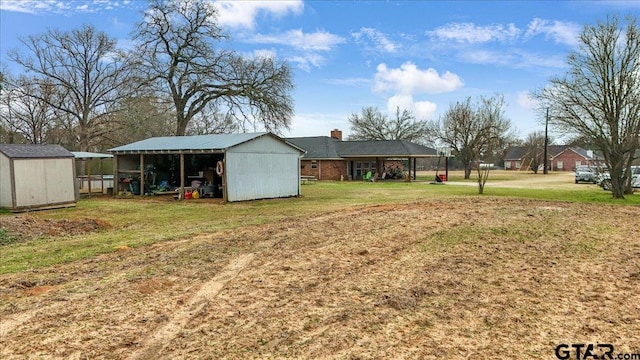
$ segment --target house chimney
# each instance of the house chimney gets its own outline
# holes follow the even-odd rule
[[[338,139],[336,140],[342,141],[342,131],[341,131],[337,129],[333,129],[331,132],[331,138]]]

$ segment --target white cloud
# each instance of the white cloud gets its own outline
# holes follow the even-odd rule
[[[438,28],[433,31],[428,31],[426,34],[445,41],[453,40],[462,43],[484,43],[492,41],[498,41],[502,42],[515,40],[520,35],[520,30],[512,23],[505,25],[498,24],[486,26],[478,26],[472,23],[452,23]]]
[[[287,58],[287,62],[288,61],[292,63],[297,64],[298,68],[307,72],[311,71],[311,67],[320,67],[324,62],[324,57],[318,54],[313,53],[309,53],[301,56],[295,56]]]
[[[546,55],[534,53],[517,49],[505,49],[501,51],[487,50],[476,49],[476,50],[461,51],[458,55],[458,58],[467,63],[480,64],[489,64],[503,66],[513,68],[530,68],[537,67],[562,68],[566,67],[566,63],[564,55]]]
[[[326,81],[327,83],[335,85],[356,86],[360,86],[367,85],[371,84],[371,79],[369,78],[345,78],[343,79],[330,79]]]
[[[111,10],[122,6],[120,5],[129,6],[134,4],[130,1],[100,0],[71,0],[67,1],[55,0],[2,0],[0,3],[0,10],[6,11],[27,13],[32,14],[44,14],[48,13],[70,15],[75,12],[80,13],[91,13],[103,10]]]
[[[432,119],[436,112],[437,108],[436,104],[429,101],[419,101],[414,103],[414,107],[413,112],[416,118],[420,120],[423,119]]]
[[[296,113],[292,120],[291,129],[285,136],[290,137],[324,136],[330,136],[330,129],[341,129],[343,132],[343,139],[347,138],[349,134],[348,130],[350,127],[348,120],[350,113],[334,113],[324,112],[322,113]]]
[[[378,31],[372,28],[363,27],[357,32],[353,32],[351,35],[357,42],[361,43],[366,44],[366,40],[373,42],[373,46],[371,46],[371,50],[378,52],[387,53],[394,53],[398,51],[401,47],[401,45],[396,44],[389,40],[385,34]]]
[[[382,63],[377,66],[377,72],[374,77],[374,91],[378,92],[391,91],[397,94],[411,95],[417,93],[440,93],[453,91],[463,86],[462,80],[455,74],[448,71],[440,75],[435,69],[431,68],[424,70],[418,69],[416,65],[410,62],[406,62],[398,68],[392,69],[388,68],[386,64]]]
[[[538,102],[534,99],[531,97],[530,93],[525,91],[526,92],[519,92],[517,95],[517,104],[521,107],[527,109],[534,109],[538,106]]]
[[[313,67],[319,67],[323,65],[325,61],[324,57],[317,52],[333,50],[337,45],[345,42],[345,39],[336,35],[323,31],[318,31],[311,33],[305,33],[300,29],[295,29],[279,34],[256,34],[246,38],[243,41],[256,44],[264,44],[269,45],[273,44],[289,46],[302,53],[294,56],[289,56],[287,60],[295,64],[301,69],[308,72]]]
[[[407,95],[394,95],[387,100],[387,111],[390,117],[394,117],[398,107],[401,110],[410,110],[417,120],[433,118],[437,108],[437,104],[427,101],[414,101],[413,96]]]
[[[303,11],[304,5],[302,0],[280,1],[241,1],[222,0],[215,1],[214,5],[218,10],[218,23],[224,27],[253,29],[255,26],[255,19],[258,14],[262,12],[268,13],[277,16],[283,16],[290,13],[299,14]]]
[[[277,53],[273,50],[265,49],[257,49],[259,50],[254,50],[251,55],[255,58],[270,58],[272,59],[277,57]]]
[[[448,92],[453,91],[462,87],[463,83],[458,76],[448,71],[440,75],[435,69],[431,68],[424,70],[418,69],[416,65],[410,62],[406,62],[399,67],[401,68],[389,69],[385,63],[378,65],[374,80],[373,90],[376,92],[391,92],[392,94],[387,101],[387,109],[390,114],[394,114],[397,108],[411,110],[417,119],[429,119],[433,117],[437,109],[437,105],[429,101],[416,101],[414,97],[418,94],[430,94]]]
[[[546,20],[545,19],[535,18],[529,25],[525,35],[526,39],[537,35],[542,34],[547,38],[551,38],[557,43],[575,46],[578,44],[578,40],[582,27],[578,24],[566,22]]]
[[[337,45],[345,42],[344,38],[324,31],[318,31],[311,33],[305,33],[300,29],[294,29],[282,34],[271,34],[269,35],[257,34],[244,40],[251,43],[289,45],[295,48],[307,51],[326,51],[330,50]]]

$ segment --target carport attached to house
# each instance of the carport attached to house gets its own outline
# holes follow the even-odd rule
[[[228,201],[235,201],[294,196],[300,195],[299,180],[299,158],[304,151],[270,133],[250,133],[246,134],[216,134],[212,135],[160,137],[148,139],[108,150],[114,154],[114,179],[120,182],[121,190],[125,186],[137,194],[145,193],[166,183],[172,188],[187,188],[198,183],[205,184],[207,195],[223,198]],[[219,175],[219,162],[224,167]]]

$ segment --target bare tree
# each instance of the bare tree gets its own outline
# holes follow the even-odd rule
[[[465,171],[465,179],[469,179],[473,164],[494,156],[493,153],[508,135],[512,123],[503,115],[504,99],[500,96],[487,98],[481,97],[477,105],[472,104],[470,97],[463,102],[455,102],[439,121],[430,122],[430,133],[441,142],[452,148],[458,160],[463,164]]]
[[[532,171],[537,174],[539,168],[544,165],[544,154],[545,138],[544,134],[540,132],[534,131],[528,135],[524,142],[525,154],[525,158],[530,161],[529,166]]]
[[[176,125],[175,135],[184,135],[190,122],[211,103],[215,103],[239,121],[239,125],[243,130],[261,125],[268,130],[276,132],[289,128],[293,110],[292,100],[289,93],[293,87],[290,69],[287,63],[264,57],[250,59],[244,58],[232,50],[213,47],[228,37],[216,24],[217,11],[209,0],[152,0],[145,17],[139,24],[134,37],[139,43],[138,50],[149,84],[162,93],[169,94],[175,107]]]
[[[22,136],[27,143],[35,144],[52,143],[56,143],[58,140],[51,136],[56,125],[56,115],[55,110],[47,104],[47,100],[54,96],[54,88],[50,85],[34,85],[33,80],[25,77],[21,77],[14,83],[5,82],[4,89],[0,95],[0,116],[8,131]]]
[[[478,192],[481,196],[484,192],[485,186],[490,174],[491,168],[493,164],[478,162],[476,165],[477,172]]]
[[[233,133],[238,132],[239,128],[237,123],[229,113],[223,113],[211,102],[208,107],[192,119],[187,129],[187,134],[192,135],[220,134],[227,133]]]
[[[20,40],[29,54],[24,54],[16,50],[9,51],[9,57],[26,70],[35,74],[33,86],[52,86],[55,91],[51,96],[32,95],[37,99],[52,107],[65,119],[69,136],[75,138],[76,144],[72,147],[85,152],[104,134],[105,128],[102,124],[116,108],[117,102],[127,95],[125,89],[132,89],[131,84],[125,84],[129,77],[130,64],[116,48],[116,41],[88,24],[79,28],[66,32],[50,30],[43,34]]]
[[[355,140],[405,140],[419,142],[424,141],[428,132],[427,122],[416,120],[411,111],[405,109],[401,111],[399,107],[396,108],[395,118],[391,118],[381,113],[376,107],[364,107],[361,112],[361,116],[353,113],[349,119],[351,126],[351,132],[350,139]]]
[[[152,137],[167,136],[172,135],[172,130],[175,126],[175,118],[171,115],[166,103],[157,99],[151,94],[143,94],[141,93],[121,101],[118,111],[110,115],[110,119],[107,123],[108,129],[99,145],[99,149],[106,149],[124,144],[141,140]]]
[[[635,18],[629,17],[625,29],[620,28],[619,17],[612,17],[595,25],[586,25],[580,36],[580,47],[568,56],[569,70],[563,77],[552,77],[550,86],[536,93],[535,97],[540,100],[541,106],[549,108],[552,114],[549,122],[564,133],[577,135],[589,139],[601,153],[610,172],[613,198],[624,198],[624,193],[632,191],[631,185],[630,168],[635,152],[639,147],[640,129],[640,29]]]

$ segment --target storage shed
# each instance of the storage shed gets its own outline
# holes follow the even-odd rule
[[[0,208],[18,211],[75,206],[77,201],[77,197],[75,189],[74,158],[73,154],[59,145],[0,144]]]
[[[269,132],[259,133],[221,134],[186,136],[155,137],[108,150],[114,155],[114,181],[119,183],[117,193],[130,191],[133,195],[171,193],[177,190],[187,198],[190,191],[198,190],[200,196],[221,198],[228,202],[270,198],[300,196],[300,157],[305,153],[302,149]]]

